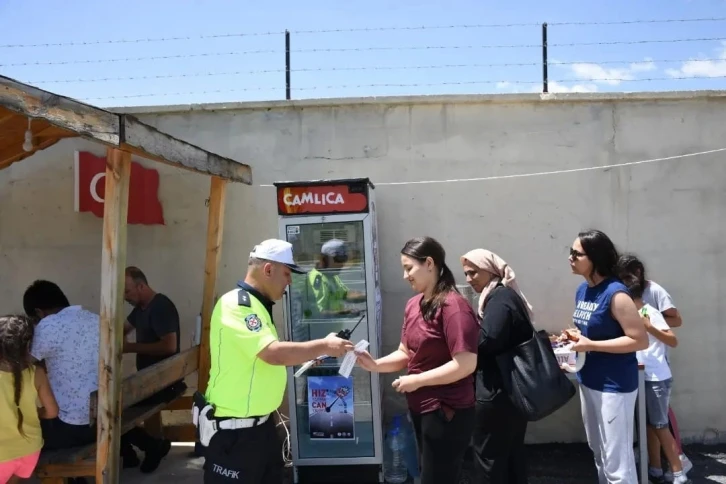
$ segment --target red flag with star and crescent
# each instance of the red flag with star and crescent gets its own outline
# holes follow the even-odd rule
[[[163,208],[158,196],[159,184],[159,174],[157,170],[146,168],[138,163],[132,162],[130,179],[127,224],[165,225]],[[103,219],[104,207],[106,165],[106,158],[97,156],[90,152],[76,152],[75,167],[75,212],[90,212]]]

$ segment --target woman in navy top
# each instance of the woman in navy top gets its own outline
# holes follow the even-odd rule
[[[616,276],[618,253],[609,237],[596,229],[580,233],[570,249],[569,261],[573,273],[583,276],[585,280],[577,289],[573,322],[581,333],[573,349],[588,353],[584,367],[577,375],[580,386],[581,411],[589,446],[593,452],[600,484],[632,484],[638,481],[634,455],[632,451],[634,416],[638,382],[638,367],[636,352],[648,347],[648,338],[635,305],[626,288]]]

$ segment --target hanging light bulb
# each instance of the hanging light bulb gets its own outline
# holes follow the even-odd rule
[[[22,147],[24,151],[29,152],[33,151],[34,147],[33,144],[31,126],[31,118],[28,118],[28,128],[25,133],[25,140]]]

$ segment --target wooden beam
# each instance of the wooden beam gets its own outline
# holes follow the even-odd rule
[[[144,430],[150,435],[155,438],[163,438],[163,424],[162,419],[161,412],[159,412],[143,421],[143,426]]]
[[[0,170],[8,167],[14,163],[30,157],[39,151],[43,150],[55,144],[61,140],[61,138],[49,138],[47,139],[43,139],[39,144],[35,145],[33,151],[29,152],[24,151],[21,146],[18,150],[8,153],[4,153],[0,154]]]
[[[95,466],[93,461],[82,461],[82,462],[70,464],[53,464],[44,466],[37,471],[37,476],[41,478],[41,483],[44,484],[46,481],[51,482],[59,482],[62,484],[66,483],[65,482],[64,478],[81,477],[92,477],[94,474],[94,470]],[[59,479],[59,481],[53,481],[52,478]]]
[[[185,395],[170,403],[165,409],[167,411],[179,411],[181,410],[190,412],[192,408],[192,404],[193,400],[192,395]]]
[[[19,115],[15,112],[2,107],[0,107],[0,126],[11,120],[17,116]]]
[[[8,167],[14,163],[20,161],[33,155],[37,152],[48,148],[63,139],[68,138],[78,137],[79,135],[71,131],[66,130],[53,125],[51,125],[33,134],[33,142],[34,146],[32,152],[26,152],[21,148],[24,141],[24,133],[22,138],[18,138],[17,148],[8,150],[8,148],[0,150],[0,170]]]
[[[130,115],[113,113],[70,98],[39,89],[4,76],[0,76],[0,117],[5,118],[8,112],[17,113],[23,117],[43,119],[55,126],[75,133],[80,136],[150,159],[203,174],[217,176],[231,181],[252,184],[252,174],[250,166],[215,154],[162,132]]]
[[[211,318],[215,302],[215,292],[221,254],[223,238],[227,183],[222,178],[212,177],[210,188],[205,264],[205,273],[203,289],[202,314],[202,322],[198,381],[197,388],[203,394],[207,387],[209,377],[210,365],[209,336]]]
[[[121,148],[143,157],[159,161],[181,168],[189,169],[198,173],[217,176],[232,181],[252,185],[252,169],[247,165],[209,152],[192,144],[182,141],[151,126],[143,123],[131,115],[121,115],[122,131]]]
[[[178,424],[180,425],[166,426],[163,429],[163,433],[164,437],[172,442],[196,442],[196,427],[192,424]]]
[[[97,441],[96,484],[117,484],[119,479],[121,420],[122,345],[125,314],[123,310],[124,274],[126,259],[128,198],[131,167],[131,154],[110,147],[107,151],[107,157],[102,245],[100,333],[98,388],[99,400],[99,417],[97,421]]]
[[[12,111],[31,117],[45,119],[56,126],[73,131],[82,136],[115,146],[119,146],[120,136],[120,120],[118,115],[64,96],[57,95],[19,82],[0,75],[0,105]]]
[[[123,396],[122,409],[126,409],[147,398],[197,370],[199,361],[199,347],[195,346],[135,373],[123,379],[120,392]],[[90,418],[94,420],[100,416],[96,402],[100,400],[100,391],[91,393],[90,398]],[[191,405],[187,408],[191,411]]]

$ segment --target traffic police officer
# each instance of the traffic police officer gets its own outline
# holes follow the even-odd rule
[[[310,271],[307,278],[309,291],[312,295],[308,299],[314,306],[314,314],[318,317],[331,317],[350,314],[355,312],[345,308],[344,301],[355,302],[365,301],[365,293],[350,291],[340,277],[339,272],[348,261],[347,245],[340,239],[331,239],[323,244],[320,251],[320,257],[315,269]]]
[[[195,394],[195,405],[198,410],[212,407],[214,431],[205,451],[204,483],[282,484],[283,477],[282,443],[278,436],[273,414],[282,403],[286,384],[285,366],[298,365],[322,355],[339,357],[352,350],[354,345],[332,333],[325,338],[306,342],[279,342],[272,316],[273,301],[280,300],[291,279],[291,272],[305,274],[294,262],[291,244],[283,240],[269,239],[256,246],[250,254],[247,275],[237,288],[223,295],[215,305],[210,323],[210,339],[211,367],[206,395]]]

